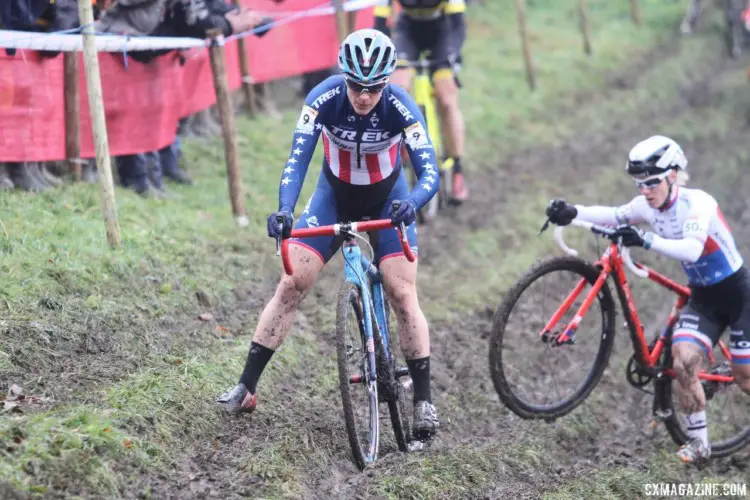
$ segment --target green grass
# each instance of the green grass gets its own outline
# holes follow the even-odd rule
[[[134,461],[145,464],[149,463],[152,450],[149,444],[122,432],[114,424],[109,412],[93,407],[80,406],[67,412],[43,413],[33,415],[5,416],[0,422],[0,443],[1,447],[0,476],[15,486],[33,493],[42,493],[66,490],[113,494],[118,491],[118,479],[112,468],[119,461]]]
[[[297,110],[288,110],[281,118],[238,119],[238,138],[250,227],[239,231],[230,215],[222,147],[217,139],[184,141],[185,162],[199,183],[196,187],[174,187],[170,200],[145,200],[123,189],[116,190],[123,245],[115,250],[107,249],[96,186],[67,186],[44,195],[2,194],[0,206],[0,379],[23,384],[28,393],[52,395],[57,405],[46,412],[4,416],[0,424],[0,478],[22,490],[115,495],[132,481],[133,470],[163,470],[211,438],[224,424],[210,401],[236,379],[258,311],[269,297],[280,271],[272,240],[265,236],[265,216],[276,207],[280,167],[285,161]],[[633,27],[626,2],[590,1],[594,56],[584,56],[571,2],[529,0],[529,15],[539,87],[533,94],[526,86],[514,19],[510,5],[495,1],[471,11],[462,100],[468,125],[469,171],[497,168],[499,159],[529,147],[560,144],[585,122],[596,128],[606,127],[650,99],[674,99],[674,88],[694,62],[718,47],[693,39],[674,58],[655,70],[645,86],[629,93],[626,107],[618,94],[601,97],[594,93],[610,70],[617,70],[653,47],[661,38],[673,36],[681,10],[679,2],[641,1],[645,26]],[[273,439],[238,447],[233,467],[257,478],[259,487],[267,497],[300,497],[311,470],[349,453],[340,421],[330,422],[330,434],[306,432],[289,407],[321,414],[339,404],[332,346],[321,346],[320,333],[332,331],[332,308],[321,307],[332,291],[323,289],[321,297],[310,297],[293,335],[275,357],[263,378],[263,410],[252,422],[269,428]],[[611,169],[599,179],[539,179],[534,171],[517,177],[499,197],[507,200],[507,212],[492,215],[491,227],[455,235],[465,243],[458,254],[421,268],[422,303],[431,321],[445,321],[475,308],[512,282],[536,257],[552,248],[551,238],[533,241],[546,200],[573,182],[580,196],[615,195],[623,188],[619,172]],[[481,494],[496,477],[544,464],[539,443],[515,446],[458,447],[447,453],[408,457],[404,468],[373,477],[370,492],[392,498],[458,498]],[[697,137],[728,133],[723,110],[707,111],[704,128],[691,127],[675,119],[667,128]],[[632,489],[641,476],[605,470],[595,485],[602,498]],[[578,114],[559,114],[572,94],[597,103]],[[319,150],[297,208],[311,193],[319,167]],[[559,495],[574,494],[592,483],[588,477],[583,483],[570,483]],[[218,322],[201,323],[195,317],[210,310]],[[198,304],[197,292],[211,298],[211,308]],[[460,414],[459,401],[447,397],[450,411]],[[472,394],[483,405],[488,395]],[[740,85],[739,80],[726,84],[730,90]]]

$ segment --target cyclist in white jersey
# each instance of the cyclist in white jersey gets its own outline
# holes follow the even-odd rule
[[[680,146],[673,140],[663,136],[654,136],[637,144],[630,152],[626,170],[632,176],[641,195],[624,205],[617,207],[571,205],[562,200],[552,200],[545,211],[551,222],[563,226],[576,219],[602,225],[616,226],[625,246],[638,246],[655,251],[680,261],[688,277],[691,296],[675,327],[672,340],[673,367],[677,376],[677,390],[690,440],[679,449],[678,455],[684,462],[695,463],[708,459],[711,453],[706,425],[704,392],[697,373],[725,329],[729,326],[731,333],[732,368],[736,383],[745,393],[750,394],[750,276],[736,247],[733,236],[715,199],[703,190],[685,188],[687,160]],[[633,224],[649,223],[654,232],[644,232]]]

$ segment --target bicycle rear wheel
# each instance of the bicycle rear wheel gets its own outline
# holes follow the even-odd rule
[[[738,451],[750,443],[750,415],[747,411],[747,395],[735,384],[703,381],[704,391],[707,397],[706,418],[712,457],[725,457]],[[669,417],[663,422],[675,444],[684,445],[689,439],[687,434],[682,412],[680,411],[675,387],[677,379],[665,377],[655,382],[655,405],[657,409],[668,412]],[[711,372],[726,375],[731,374],[731,366],[726,361],[713,364]],[[666,366],[671,366],[671,353],[666,349]]]
[[[600,380],[611,353],[614,337],[615,305],[606,282],[596,297],[574,336],[575,344],[555,344],[556,334],[571,321],[579,306],[589,293],[600,272],[597,268],[579,259],[570,257],[555,257],[541,262],[530,269],[508,292],[496,312],[490,337],[489,363],[492,380],[499,397],[510,410],[525,419],[555,419],[568,413],[583,402]],[[552,338],[545,342],[540,334],[554,313],[575,288],[581,290],[557,324],[553,326]],[[592,364],[587,372],[586,363]]]
[[[345,282],[339,292],[337,302],[336,341],[339,382],[346,428],[355,461],[361,471],[368,464],[374,462],[377,457],[379,442],[378,389],[376,380],[371,378],[374,361],[374,347],[372,342],[367,342],[363,311],[365,306],[359,288],[350,282]]]

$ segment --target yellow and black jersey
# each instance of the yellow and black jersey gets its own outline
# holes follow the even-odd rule
[[[466,11],[466,4],[465,0],[398,0],[402,10],[406,16],[415,20],[424,20],[435,19],[444,15],[463,13]],[[393,0],[380,0],[374,10],[374,16],[384,18],[390,18],[392,11]]]

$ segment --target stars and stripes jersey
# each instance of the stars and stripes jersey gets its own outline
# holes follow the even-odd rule
[[[391,84],[386,86],[377,105],[367,115],[361,116],[356,113],[347,96],[346,84],[343,76],[337,75],[325,79],[308,94],[294,132],[292,148],[283,171],[279,193],[279,209],[294,210],[311,160],[320,137],[324,148],[323,175],[333,176],[338,186],[357,186],[366,189],[371,185],[373,193],[383,191],[380,187],[392,184],[401,172],[401,145],[405,144],[413,167],[417,175],[417,182],[409,196],[419,210],[437,192],[439,181],[434,148],[427,132],[423,116],[409,95],[401,88]]]
[[[657,235],[668,240],[685,240],[690,245],[690,239],[698,240],[702,246],[702,252],[695,262],[682,260],[681,264],[687,275],[690,284],[703,287],[716,284],[731,276],[743,266],[743,259],[738,250],[731,231],[716,200],[705,191],[675,186],[675,192],[667,209],[651,209],[644,195],[638,196],[628,203],[619,207],[601,208],[600,215],[609,221],[594,216],[593,223],[631,224],[648,223]],[[596,207],[583,207],[579,212],[587,221],[594,213]],[[655,244],[652,249],[658,250]]]

